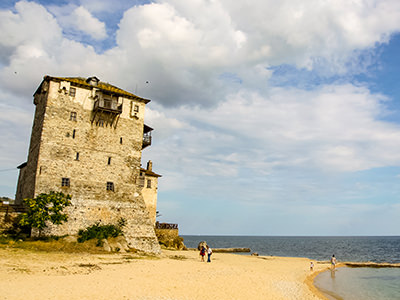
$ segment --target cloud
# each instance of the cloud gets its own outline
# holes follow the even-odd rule
[[[104,23],[100,21],[91,14],[87,9],[82,6],[79,6],[69,15],[65,17],[63,24],[72,30],[76,30],[82,33],[87,35],[96,40],[101,40],[107,37],[106,28]]]
[[[170,109],[158,107],[147,112],[146,122],[157,129],[153,133],[154,143],[150,150],[144,151],[144,156],[157,162],[161,165],[160,173],[172,171],[192,178],[192,185],[205,185],[218,182],[218,186],[243,181],[245,173],[250,178],[246,185],[252,185],[251,181],[264,180],[271,182],[271,178],[291,178],[290,173],[303,173],[304,178],[298,181],[298,189],[311,194],[316,192],[314,184],[307,181],[305,174],[335,174],[345,172],[357,172],[377,168],[400,165],[400,155],[397,150],[400,146],[400,125],[380,120],[386,113],[386,98],[378,94],[372,94],[364,87],[360,87],[349,85],[328,85],[309,91],[300,90],[295,88],[290,89],[274,88],[267,97],[246,91],[230,96],[226,101],[211,109],[186,107]],[[254,191],[258,190],[262,195],[265,191],[258,186]],[[191,185],[185,177],[185,186]],[[179,121],[179,126],[171,125]],[[282,180],[278,186],[286,183]],[[159,109],[164,113],[158,114]]]
[[[395,0],[377,1],[313,0],[292,2],[288,0],[240,2],[203,0],[187,2],[175,0],[151,2],[144,4],[121,1],[110,7],[111,2],[86,0],[62,5],[45,6],[34,2],[19,1],[13,10],[0,10],[0,106],[7,114],[0,118],[0,122],[6,130],[0,135],[9,142],[10,147],[1,149],[4,164],[17,165],[24,160],[28,145],[30,124],[15,121],[32,114],[32,95],[44,75],[65,76],[95,76],[153,101],[147,106],[146,123],[155,128],[153,146],[144,151],[144,160],[153,159],[155,170],[165,176],[160,181],[160,193],[171,194],[170,210],[180,206],[185,196],[195,200],[200,212],[203,199],[217,210],[232,204],[227,217],[260,208],[260,218],[279,212],[280,219],[294,216],[284,212],[286,203],[295,207],[314,208],[323,215],[329,214],[335,197],[342,203],[349,199],[358,200],[366,195],[356,184],[347,186],[334,180],[336,175],[356,174],[379,168],[399,166],[400,124],[386,122],[388,97],[370,91],[369,87],[350,83],[351,75],[362,73],[379,58],[376,54],[376,46],[389,43],[392,35],[399,32],[400,2]],[[288,74],[298,78],[307,75],[307,84],[299,85]],[[99,49],[103,42],[114,37],[115,41]],[[185,206],[189,210],[194,204],[189,201]],[[327,205],[316,206],[318,200]],[[282,224],[276,216],[276,224]]]
[[[82,75],[89,73],[132,91],[144,92],[144,96],[151,98],[166,106],[189,105],[212,106],[225,99],[226,94],[238,92],[243,87],[265,93],[271,86],[269,80],[274,73],[268,69],[283,64],[293,65],[298,68],[305,68],[324,75],[341,74],[366,70],[364,65],[374,62],[359,58],[366,52],[370,52],[378,43],[386,43],[392,34],[399,31],[397,20],[400,15],[399,2],[389,0],[370,3],[326,1],[289,2],[260,1],[252,4],[218,1],[195,1],[189,6],[185,3],[178,1],[159,2],[133,6],[125,11],[115,34],[117,44],[101,54],[95,54],[92,46],[86,46],[89,42],[81,37],[82,33],[101,40],[106,37],[105,24],[94,17],[91,11],[95,9],[89,0],[88,7],[71,5],[57,8],[51,6],[52,16],[42,5],[24,1],[16,3],[16,12],[2,11],[2,50],[3,74],[9,66],[18,67],[24,66],[25,72],[32,72],[31,79],[39,70],[43,73],[71,74]],[[104,13],[104,5],[99,5],[100,12]],[[151,85],[145,86],[145,81],[150,81]]]

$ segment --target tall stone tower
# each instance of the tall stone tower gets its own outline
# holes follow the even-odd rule
[[[52,190],[72,195],[72,205],[66,209],[70,220],[61,226],[49,226],[47,234],[76,234],[79,229],[83,229],[97,222],[105,224],[115,224],[122,217],[125,221],[124,233],[130,247],[149,252],[158,253],[160,249],[154,230],[153,212],[148,211],[154,207],[145,204],[142,191],[145,187],[139,182],[143,180],[143,169],[141,169],[141,151],[151,144],[151,128],[144,124],[144,115],[145,105],[150,101],[101,81],[97,77],[83,78],[66,78],[45,76],[34,95],[34,103],[36,107],[27,163],[21,164],[16,195],[16,204],[21,204],[24,198],[32,198],[41,193],[46,193]],[[156,181],[159,176],[154,172],[153,177]]]

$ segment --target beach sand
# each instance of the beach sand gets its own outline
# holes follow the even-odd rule
[[[1,299],[141,299],[145,300],[160,299],[188,299],[303,299],[326,299],[312,286],[313,275],[327,268],[329,264],[315,263],[313,272],[309,270],[310,260],[303,258],[259,257],[220,253],[213,254],[211,263],[200,262],[198,251],[163,251],[160,258],[140,258],[133,254],[74,254],[55,252],[33,252],[14,248],[12,249],[0,249],[0,291]]]

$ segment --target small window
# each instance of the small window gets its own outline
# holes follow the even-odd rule
[[[73,140],[74,139],[76,134],[76,130],[74,128],[72,135]]]
[[[104,120],[103,119],[99,119],[97,124],[98,124],[99,127],[104,127]]]
[[[69,96],[74,97],[75,97],[76,93],[76,88],[70,87],[69,92]]]
[[[62,178],[61,186],[64,187],[69,187],[70,185],[70,178]]]
[[[151,188],[151,181],[149,178],[147,181],[147,188]]]
[[[111,163],[111,157],[108,157],[108,165],[112,164]]]
[[[72,121],[76,121],[77,117],[77,113],[75,112],[71,112],[70,115],[70,120]]]
[[[139,106],[138,105],[134,105],[134,112],[139,112]]]
[[[114,186],[113,182],[107,182],[106,190],[113,191],[114,191]]]
[[[76,159],[74,159],[78,161],[79,159],[79,152],[77,152],[76,155]]]
[[[123,140],[122,136],[121,138],[120,136],[120,144],[122,144]]]
[[[137,178],[137,183],[139,187],[144,187],[145,183],[145,177],[143,176],[139,176],[139,178]]]

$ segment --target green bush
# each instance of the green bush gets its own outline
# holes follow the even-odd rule
[[[122,235],[123,235],[122,230],[123,222],[119,221],[119,225],[100,225],[100,223],[99,222],[83,230],[79,230],[78,235],[78,242],[80,243],[93,239],[97,239],[99,244],[102,239],[106,239],[110,237],[116,237]]]
[[[47,222],[50,222],[56,225],[59,225],[68,220],[68,215],[63,213],[62,212],[64,208],[71,205],[71,195],[65,195],[61,192],[50,191],[48,194],[44,193],[38,195],[34,198],[27,198],[23,200],[24,205],[28,211],[20,215],[21,217],[19,223],[20,226],[27,226],[31,228],[37,228],[39,231],[39,237],[43,229],[47,227]]]

